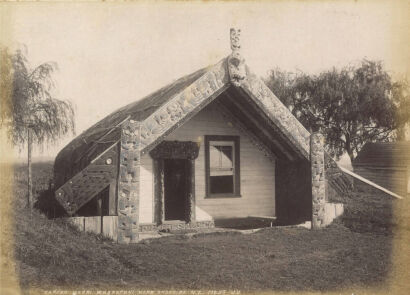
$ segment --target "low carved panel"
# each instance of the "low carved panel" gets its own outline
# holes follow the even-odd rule
[[[205,221],[195,221],[187,223],[182,221],[178,223],[170,223],[156,224],[152,223],[146,224],[140,224],[139,229],[140,232],[166,231],[179,230],[193,229],[204,228],[211,228],[215,227],[215,224],[213,220],[209,220]]]

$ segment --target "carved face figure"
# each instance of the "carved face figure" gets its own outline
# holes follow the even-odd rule
[[[241,31],[239,29],[237,30],[233,28],[231,28],[230,31],[231,49],[234,50],[232,51],[240,49],[240,35]]]
[[[240,52],[234,51],[229,58],[228,62],[230,77],[231,81],[234,85],[239,86],[240,82],[245,79],[246,75],[246,70],[244,60],[239,53]]]
[[[158,124],[159,125],[164,125],[167,121],[169,117],[169,115],[166,110],[162,110],[164,111],[161,111],[161,113],[155,116],[154,119]]]
[[[167,107],[167,110],[169,114],[172,121],[174,121],[182,116],[182,110],[178,104],[176,103],[173,104]]]
[[[149,137],[152,133],[149,129],[144,126],[142,126],[141,131],[141,137],[144,138],[144,139]]]

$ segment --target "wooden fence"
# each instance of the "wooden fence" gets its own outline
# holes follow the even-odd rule
[[[66,219],[69,221],[81,231],[90,232],[98,234],[103,234],[103,235],[111,238],[115,241],[117,241],[118,216],[93,216],[91,217],[71,217]]]

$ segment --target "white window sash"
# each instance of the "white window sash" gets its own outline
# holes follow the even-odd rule
[[[232,147],[232,155],[231,166],[229,167],[214,166],[210,166],[210,176],[225,175],[232,175],[234,174],[235,166],[235,143],[232,141],[210,141],[210,149],[212,145],[213,147],[219,146],[228,146]],[[220,161],[220,165],[222,164]]]
[[[233,176],[234,174],[234,169],[232,168],[211,168],[210,171],[210,176]]]

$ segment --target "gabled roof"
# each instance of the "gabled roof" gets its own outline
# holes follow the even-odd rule
[[[176,94],[180,92],[196,80],[206,72],[206,67],[190,74],[182,77],[141,99],[120,108],[98,122],[86,130],[74,139],[59,152],[55,160],[55,172],[59,171],[60,167],[64,167],[65,173],[64,179],[60,179],[56,174],[56,187],[62,185],[65,181],[73,176],[84,168],[96,157],[114,143],[120,139],[120,125],[125,120],[131,119],[137,121],[143,121]]]
[[[121,127],[124,122],[133,120],[139,122],[140,127],[139,136],[139,149],[143,153],[151,149],[171,132],[180,126],[226,90],[231,87],[238,89],[242,96],[258,109],[258,114],[288,142],[290,146],[304,158],[309,160],[309,138],[310,134],[264,83],[264,82],[249,70],[239,52],[238,38],[231,33],[231,42],[232,54],[218,63],[181,78],[173,83],[136,102],[119,109],[88,129],[72,141],[57,155],[54,168],[55,176],[55,184],[58,188],[83,169],[115,143],[119,141],[121,136]]]
[[[385,167],[403,167],[410,166],[410,141],[404,141],[400,142],[386,142],[370,143],[366,143],[356,157],[353,162],[353,166],[362,166]]]

